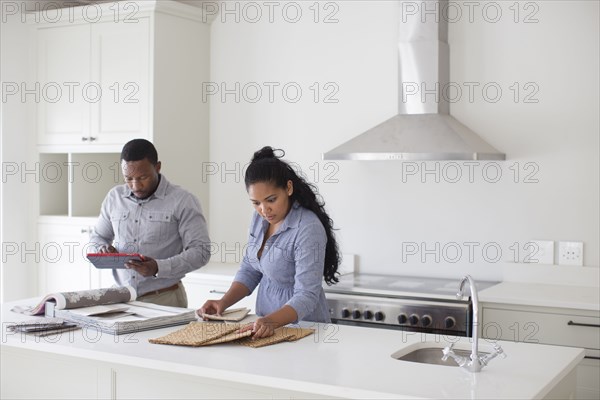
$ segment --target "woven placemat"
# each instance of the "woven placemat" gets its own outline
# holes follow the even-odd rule
[[[296,341],[314,333],[314,329],[310,329],[289,327],[276,328],[273,336],[258,339],[248,338],[241,339],[237,343],[248,347],[257,348],[274,344],[286,341]]]
[[[278,343],[285,341],[296,341],[313,333],[315,329],[310,329],[287,327],[283,327],[276,329],[274,335],[266,338],[254,339],[249,336],[253,333],[249,330],[241,333],[237,331],[244,325],[240,324],[210,323],[206,322],[191,322],[186,326],[178,330],[161,337],[153,339],[149,339],[149,343],[200,347],[220,343],[235,342],[248,347],[256,348]]]
[[[237,324],[211,323],[197,322],[190,322],[186,327],[158,338],[153,339],[149,339],[149,343],[160,344],[164,344],[188,346],[192,346],[197,347],[225,336],[240,329],[241,325]]]
[[[274,335],[269,337],[257,339],[249,338],[245,338],[238,341],[237,343],[241,345],[249,347],[256,348],[262,347],[278,343],[292,340],[293,335]]]
[[[202,344],[202,346],[206,346],[210,345],[215,344],[230,342],[234,341],[248,337],[252,335],[252,331],[248,330],[250,331],[245,331],[241,333],[240,333],[236,331]]]
[[[283,327],[279,329],[282,329],[286,334],[288,333],[293,334],[294,337],[290,340],[292,341],[296,341],[312,334],[315,332],[315,329],[304,328],[284,327]]]
[[[225,321],[234,322],[238,322],[245,318],[250,311],[250,309],[246,308],[237,308],[224,311],[221,316],[213,314],[202,314],[202,317],[210,320]]]

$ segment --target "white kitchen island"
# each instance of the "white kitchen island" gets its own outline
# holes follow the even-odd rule
[[[161,336],[180,328],[175,327],[118,336],[99,333],[92,329],[84,329],[44,339],[6,331],[6,324],[32,318],[9,311],[16,303],[2,304],[1,398],[334,398],[458,398],[462,399],[507,398],[568,398],[575,389],[575,367],[585,354],[581,349],[500,341],[507,355],[506,359],[495,358],[481,373],[473,374],[456,367],[424,364],[393,359],[390,354],[409,346],[422,346],[428,341],[443,347],[447,341],[458,341],[457,347],[470,346],[469,338],[445,337],[388,330],[324,324],[302,324],[316,329],[316,334],[294,343],[284,343],[256,349],[233,344],[225,344],[196,348],[150,344],[147,339]],[[484,351],[489,342],[483,340],[479,343]]]

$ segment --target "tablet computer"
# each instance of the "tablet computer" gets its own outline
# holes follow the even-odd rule
[[[87,256],[88,260],[90,260],[95,267],[99,269],[125,269],[125,263],[131,260],[140,261],[144,261],[143,256],[137,253],[88,253]]]

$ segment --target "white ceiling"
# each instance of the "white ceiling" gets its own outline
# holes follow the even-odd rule
[[[78,0],[74,1],[67,1],[61,2],[66,6],[73,6],[73,3],[78,3],[82,5],[100,3],[108,2],[112,2],[115,0]],[[203,6],[204,8],[204,3],[206,3],[210,1],[200,0],[175,0],[175,1],[193,6],[202,8]]]

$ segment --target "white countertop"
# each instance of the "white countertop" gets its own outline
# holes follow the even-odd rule
[[[486,289],[479,292],[479,301],[483,302],[534,306],[564,308],[596,311],[600,311],[600,292],[598,287],[584,286],[561,285],[514,282],[502,282],[502,283]]]
[[[201,277],[204,279],[221,279],[232,280],[235,275],[239,269],[240,265],[239,264],[210,262],[204,266],[197,270],[190,272],[185,276],[190,276]]]
[[[548,307],[575,309],[595,311],[600,311],[600,290],[597,286],[565,285],[544,283],[514,282],[505,281],[486,289],[479,291],[479,300],[483,302]],[[189,274],[202,279],[214,279],[231,280],[239,268],[239,264],[223,263],[210,263],[200,269]]]
[[[152,369],[315,394],[348,398],[520,398],[541,398],[561,379],[569,373],[584,356],[582,349],[510,342],[500,342],[508,358],[495,359],[479,374],[472,374],[460,368],[399,361],[391,358],[391,354],[408,346],[422,346],[426,343],[435,343],[442,348],[449,341],[458,341],[457,347],[470,346],[468,338],[446,337],[382,329],[364,328],[340,325],[303,323],[303,326],[317,328],[316,333],[295,343],[286,343],[255,349],[233,344],[225,344],[196,348],[151,344],[147,341],[180,328],[174,327],[115,337],[106,333],[95,343],[84,340],[82,331],[62,335],[58,341],[53,337],[52,341],[4,332],[1,346],[23,348],[125,365],[140,366]],[[8,310],[17,303],[2,304],[2,325],[31,318]],[[480,343],[482,351],[490,344],[483,339]]]

